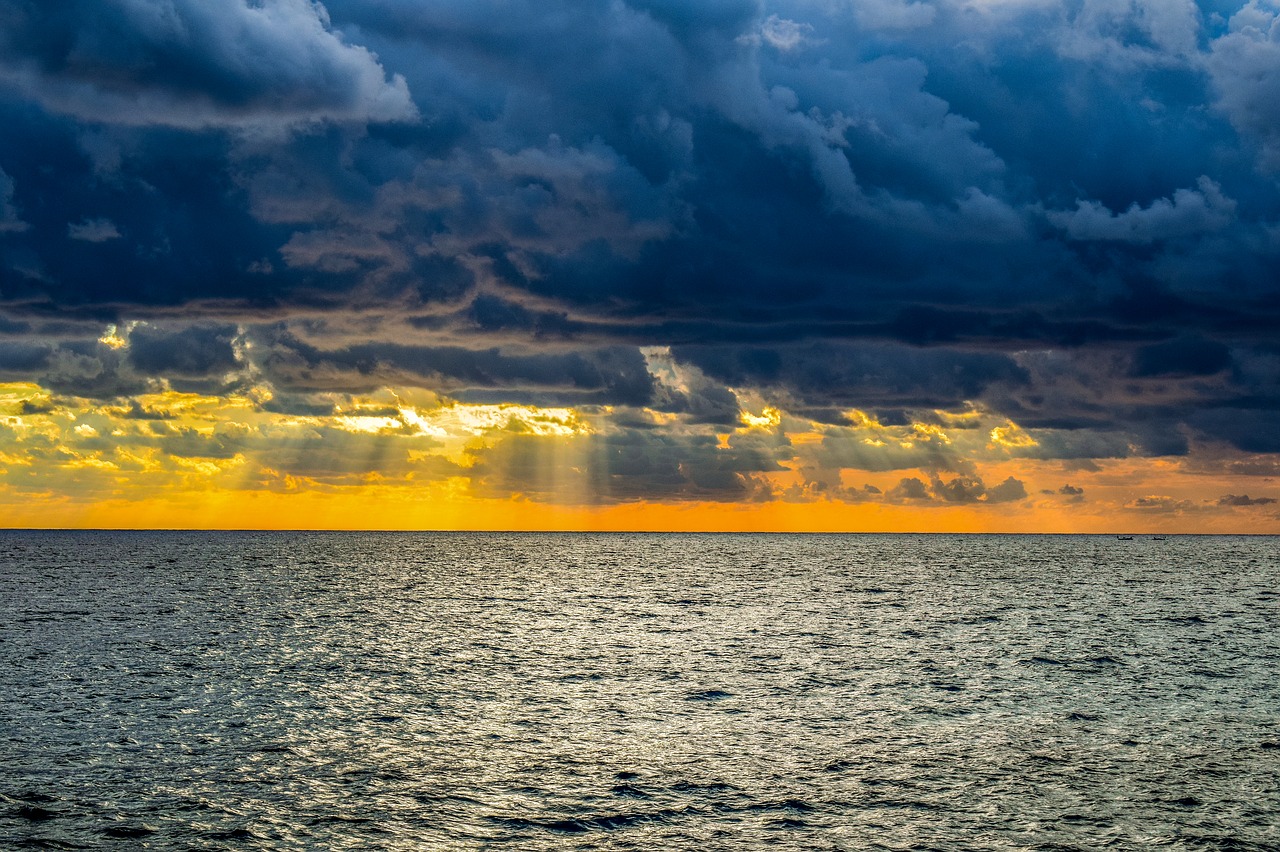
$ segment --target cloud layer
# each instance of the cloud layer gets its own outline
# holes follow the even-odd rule
[[[1084,496],[1004,471],[979,474],[978,459],[1063,463],[1168,458],[1219,470],[1279,451],[1272,413],[1280,408],[1280,41],[1280,8],[1272,2],[882,0],[849,5],[755,0],[424,3],[390,0],[69,3],[51,11],[20,0],[0,0],[0,345],[0,377],[91,404],[126,406],[147,393],[241,394],[264,412],[333,412],[324,395],[420,389],[466,404],[591,408],[609,424],[574,438],[589,463],[574,476],[576,500],[744,500],[809,498],[987,505]],[[533,437],[514,436],[454,458],[487,493],[550,494],[555,483]],[[723,439],[767,405],[783,413],[780,436],[814,434],[814,443],[745,448]],[[1268,498],[1244,485],[1203,498],[1225,510],[1265,510]],[[916,426],[949,429],[976,411],[981,441],[919,440]],[[850,478],[860,470],[902,472],[872,493]],[[859,416],[902,435],[861,434]]]

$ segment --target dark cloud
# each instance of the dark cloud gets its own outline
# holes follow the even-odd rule
[[[129,335],[128,358],[134,368],[144,374],[171,376],[204,377],[232,371],[239,367],[234,344],[238,332],[233,326],[191,326],[175,330],[169,330],[143,325],[133,329]]]
[[[1146,513],[1159,514],[1174,514],[1196,509],[1191,501],[1163,495],[1150,495],[1134,499],[1127,504],[1126,508]]]
[[[1211,375],[1231,367],[1232,360],[1229,349],[1220,342],[1191,337],[1183,337],[1177,339],[1142,347],[1135,352],[1132,375],[1141,377],[1162,376],[1200,376]]]
[[[1009,356],[995,353],[947,351],[883,345],[815,344],[785,347],[681,346],[671,350],[678,361],[692,364],[707,375],[732,386],[772,387],[789,393],[799,401],[811,405],[957,407],[968,400],[979,399],[993,383],[1018,384],[1025,382],[1027,373]]]
[[[923,481],[916,477],[905,477],[900,480],[898,484],[889,490],[886,494],[886,498],[892,501],[927,501],[932,499],[929,489]]]
[[[1074,486],[1067,484],[1056,490],[1050,489],[1044,489],[1040,492],[1045,495],[1066,498],[1062,501],[1068,504],[1079,504],[1085,502],[1084,488]]]
[[[661,410],[684,413],[691,423],[719,424],[723,426],[737,426],[740,422],[741,403],[735,393],[729,389],[705,378],[699,373],[686,380],[686,388],[681,391],[667,391],[666,399],[655,399],[652,405]]]
[[[714,434],[659,432],[646,429],[619,429],[606,434],[586,434],[555,442],[533,435],[509,434],[490,447],[472,450],[474,485],[481,493],[504,496],[515,493],[536,500],[587,503],[625,502],[638,500],[727,502],[771,498],[771,487],[756,474],[783,470],[778,461],[792,456],[786,440],[737,437],[727,446],[722,446]]]
[[[1011,476],[994,486],[988,487],[979,476],[968,474],[962,474],[945,480],[935,475],[929,483],[917,477],[904,477],[883,496],[889,502],[904,502],[972,505],[1005,503],[1024,499],[1029,495],[1023,482]],[[873,498],[881,492],[868,486],[865,490],[868,496]]]
[[[1023,499],[1028,496],[1024,483],[1011,476],[998,484],[987,489],[986,498],[988,503],[998,503],[1009,502]]]
[[[1211,440],[1224,441],[1242,451],[1253,453],[1280,453],[1280,429],[1276,428],[1277,414],[1275,410],[1253,410],[1222,407],[1192,413],[1188,418],[1201,434]]]
[[[455,346],[417,346],[394,343],[362,343],[335,350],[320,349],[276,328],[258,336],[260,367],[266,377],[286,390],[371,390],[390,384],[442,387],[465,399],[490,402],[490,391],[501,391],[501,399],[535,400],[541,403],[606,404],[646,405],[652,397],[655,383],[639,350],[621,347],[558,353],[535,351],[506,352],[497,348],[476,350]]]
[[[185,0],[163,4],[73,2],[51,7],[19,0],[6,0],[0,7],[0,80],[54,111],[92,122],[140,125],[157,124],[196,128],[213,125],[271,124],[320,119],[408,119],[417,116],[402,77],[388,81],[376,58],[364,47],[344,43],[321,6],[305,0],[281,0],[260,4],[236,2],[210,4]]]
[[[44,344],[15,341],[0,341],[0,375],[12,380],[19,380],[44,370],[49,366],[53,353],[52,347]]]
[[[935,478],[932,483],[930,491],[933,498],[946,503],[999,503],[1010,502],[1026,498],[1028,495],[1023,482],[1011,476],[993,487],[987,487],[979,477],[962,475],[947,481]]]
[[[175,415],[170,412],[154,408],[144,406],[136,400],[129,400],[128,404],[122,408],[112,410],[108,409],[114,416],[128,420],[154,421],[175,419]]]
[[[282,289],[329,284],[293,276],[266,276],[249,270],[262,257],[275,257],[289,233],[254,218],[231,165],[231,144],[219,135],[169,130],[102,132],[88,145],[88,130],[4,98],[0,86],[0,120],[8,129],[0,138],[0,166],[13,170],[14,202],[28,228],[0,236],[0,293],[13,310],[44,313],[84,310],[105,319],[150,312],[159,306],[184,305],[195,311],[205,310],[195,301],[268,304]],[[104,144],[114,150],[107,166],[94,159]]]
[[[1227,494],[1217,500],[1217,505],[1221,506],[1236,507],[1245,507],[1276,504],[1277,500],[1275,498],[1263,497],[1254,498],[1247,495],[1235,495]]]
[[[121,352],[96,341],[64,341],[51,352],[41,371],[35,374],[43,386],[57,393],[93,399],[108,399],[135,395],[157,389],[158,385],[130,369]]]
[[[0,0],[0,311],[0,373],[101,400],[158,386],[216,389],[224,379],[270,383],[279,409],[320,410],[311,391],[361,391],[398,383],[436,388],[472,400],[651,407],[690,425],[733,425],[753,392],[826,423],[839,424],[850,407],[875,413],[886,426],[972,405],[1012,418],[1035,437],[1008,452],[1040,460],[1186,454],[1206,440],[1257,453],[1280,452],[1270,414],[1280,408],[1274,340],[1280,331],[1280,128],[1275,5],[1255,0],[1222,3],[1002,4],[884,0],[849,5],[750,0],[424,3],[399,0],[41,4]],[[823,440],[832,468],[969,472],[944,445],[873,455],[835,432]],[[109,352],[83,331],[54,333],[48,318],[138,324],[127,349]],[[977,488],[964,478],[933,486],[932,499],[1019,499],[1014,484]],[[644,347],[670,347],[684,384],[651,375]],[[716,488],[710,467],[700,473],[709,492],[728,493],[738,469]]]
[[[960,476],[945,482],[936,478],[932,485],[932,493],[936,498],[946,502],[957,503],[976,503],[986,495],[986,488],[983,482],[977,477]]]

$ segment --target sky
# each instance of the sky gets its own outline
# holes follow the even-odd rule
[[[1280,0],[329,0],[0,0],[0,525],[17,527],[162,527],[1280,533]]]

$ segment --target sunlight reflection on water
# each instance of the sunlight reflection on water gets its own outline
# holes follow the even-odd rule
[[[1188,537],[1120,542],[1111,537],[395,534],[21,533],[0,533],[0,812],[0,845],[103,848],[412,849],[418,848],[617,849],[1093,848],[1162,845],[1208,848],[1275,848],[1280,842],[1280,690],[1276,541],[1259,537]]]

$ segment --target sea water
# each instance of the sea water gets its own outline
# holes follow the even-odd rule
[[[222,533],[0,532],[0,849],[647,849],[1280,849],[1280,541],[1266,537],[891,536],[388,533]]]

